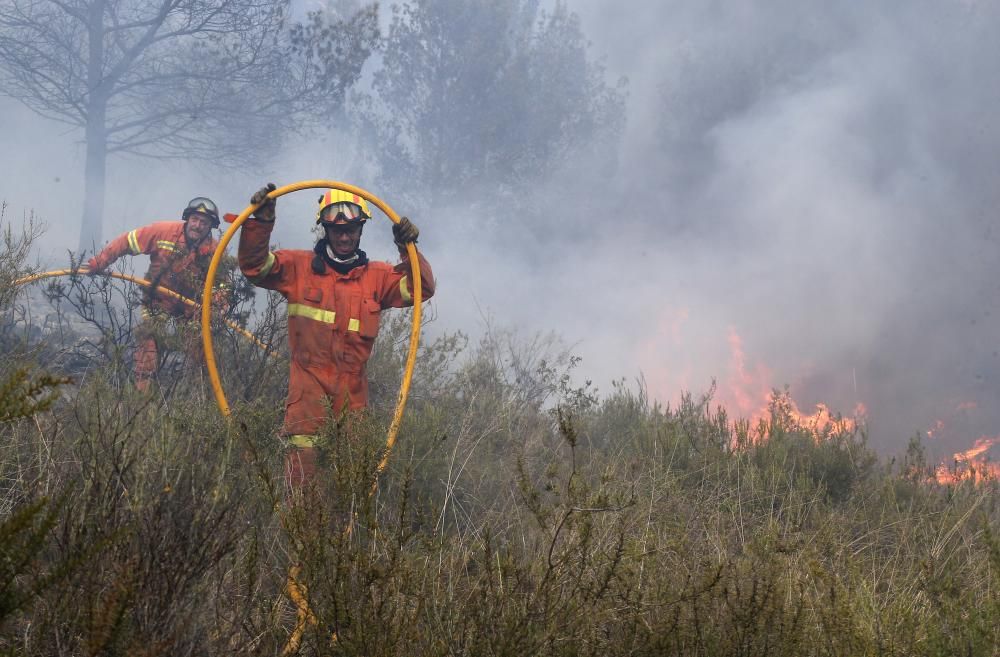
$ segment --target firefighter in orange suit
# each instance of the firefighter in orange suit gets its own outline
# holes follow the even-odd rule
[[[392,230],[402,261],[395,266],[384,262],[370,262],[359,246],[365,221],[371,218],[366,200],[341,190],[328,189],[320,199],[316,223],[323,226],[324,234],[312,250],[269,250],[269,239],[275,218],[275,200],[265,198],[276,187],[271,183],[253,195],[251,204],[262,204],[242,227],[238,252],[240,269],[254,285],[280,292],[288,301],[288,329],[291,357],[288,398],[282,435],[287,438],[286,481],[295,490],[315,475],[317,457],[315,435],[331,411],[336,415],[366,407],[368,399],[366,365],[379,329],[380,314],[384,309],[410,307],[413,303],[407,243],[416,242],[419,231],[405,216]],[[429,263],[418,254],[424,300],[433,296],[435,284]]]
[[[145,391],[158,366],[158,342],[166,323],[172,320],[193,320],[199,311],[174,298],[154,292],[157,287],[164,287],[186,297],[196,299],[200,297],[205,278],[217,241],[211,238],[211,230],[220,225],[218,209],[214,202],[204,196],[192,199],[182,213],[182,221],[156,222],[130,231],[115,238],[99,253],[87,262],[88,274],[95,275],[106,269],[122,256],[146,254],[150,256],[150,266],[145,278],[153,284],[146,292],[141,313],[143,321],[136,330],[136,350],[134,358],[134,370],[137,387]],[[226,287],[223,283],[220,287],[220,294],[225,294]]]

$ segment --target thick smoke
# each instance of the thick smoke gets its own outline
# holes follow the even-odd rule
[[[555,330],[584,358],[580,370],[606,391],[612,379],[644,377],[655,398],[674,401],[682,388],[701,392],[717,379],[720,401],[736,403],[742,393],[787,385],[804,411],[821,401],[848,414],[862,401],[868,409],[873,444],[897,453],[910,435],[944,421],[952,433],[940,453],[968,448],[979,435],[1000,433],[998,336],[996,238],[992,213],[998,205],[1000,87],[993,72],[1000,61],[1000,10],[991,4],[950,0],[869,3],[800,1],[722,3],[684,0],[621,3],[583,0],[573,3],[595,55],[605,58],[610,86],[622,75],[629,77],[625,131],[620,141],[594,158],[568,160],[522,190],[534,200],[531,230],[473,192],[442,207],[420,208],[421,243],[440,280],[434,330],[482,331],[484,317],[524,333]],[[124,160],[111,162],[105,231],[110,236],[147,220],[171,218],[191,196],[207,194],[237,212],[258,184],[322,177],[349,180],[393,198],[393,189],[377,189],[378,152],[334,124],[329,132],[298,140],[278,161],[259,163],[256,174]],[[50,224],[43,256],[54,265],[75,242],[83,151],[71,135],[4,100],[0,194],[17,214],[31,207]],[[280,201],[278,238],[284,247],[309,245],[313,194]],[[386,229],[377,222],[366,231],[365,247],[377,257],[393,257]],[[742,373],[734,354],[742,348]]]
[[[679,382],[697,388],[711,375],[723,382],[737,375],[726,339],[730,328],[742,336],[747,369],[768,368],[771,385],[789,384],[803,407],[820,400],[848,412],[858,400],[868,406],[873,443],[897,451],[907,435],[943,419],[955,434],[949,449],[966,449],[979,434],[997,434],[1000,416],[991,403],[998,390],[996,248],[990,209],[996,207],[997,125],[992,116],[1000,89],[992,78],[1000,50],[992,36],[1000,16],[993,5],[954,2],[880,3],[767,2],[732,4],[671,2],[650,4],[641,21],[594,2],[586,24],[614,68],[631,73],[632,102],[619,182],[638,218],[621,272],[644,317],[640,361],[658,395],[669,396]]]

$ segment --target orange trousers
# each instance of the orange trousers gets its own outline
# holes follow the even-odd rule
[[[137,389],[147,390],[159,367],[160,349],[179,346],[192,362],[204,362],[199,330],[188,330],[194,325],[185,317],[174,317],[160,310],[142,307],[142,320],[135,332],[136,346],[133,358],[133,370]],[[180,338],[178,340],[164,338]]]
[[[302,447],[290,445],[285,449],[284,464],[284,473],[286,485],[289,492],[300,491],[315,480],[317,472],[318,451],[316,447]]]

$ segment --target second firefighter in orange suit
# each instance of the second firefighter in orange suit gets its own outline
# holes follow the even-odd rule
[[[164,287],[191,299],[199,299],[211,258],[218,242],[211,238],[211,230],[220,225],[217,207],[209,198],[197,197],[190,201],[182,214],[182,221],[169,221],[157,222],[135,229],[117,237],[87,263],[89,276],[98,274],[123,256],[150,255],[150,265],[145,277],[154,285],[146,294],[141,312],[143,321],[136,330],[136,349],[134,359],[134,370],[137,388],[145,389],[156,372],[159,356],[157,340],[162,335],[163,324],[172,320],[193,320],[199,311],[174,298],[154,292],[156,287]],[[224,296],[227,292],[225,284],[219,286],[220,294]],[[193,349],[197,352],[197,341],[192,341]]]
[[[315,436],[332,411],[335,417],[347,411],[362,409],[368,404],[367,363],[379,329],[380,313],[385,309],[413,306],[410,267],[405,244],[416,241],[419,231],[406,217],[392,227],[402,260],[398,265],[369,261],[359,245],[364,224],[371,216],[365,199],[339,190],[328,190],[320,199],[316,222],[324,227],[324,236],[312,250],[269,250],[269,240],[275,217],[275,200],[264,200],[276,187],[271,183],[252,196],[252,205],[262,204],[242,229],[238,248],[239,266],[246,277],[257,286],[280,292],[288,301],[288,329],[291,357],[287,404],[282,434],[290,441],[286,455],[286,480],[295,489],[314,476],[316,467]],[[430,264],[418,253],[424,300],[433,296],[435,284]]]

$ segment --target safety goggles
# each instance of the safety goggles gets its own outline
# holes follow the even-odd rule
[[[219,214],[218,209],[214,202],[207,198],[203,197],[198,197],[191,200],[188,205],[187,210],[191,213],[197,212],[212,217],[218,217]]]
[[[329,205],[324,208],[320,215],[320,221],[325,224],[352,224],[362,222],[368,218],[359,205],[347,202],[337,202]]]

